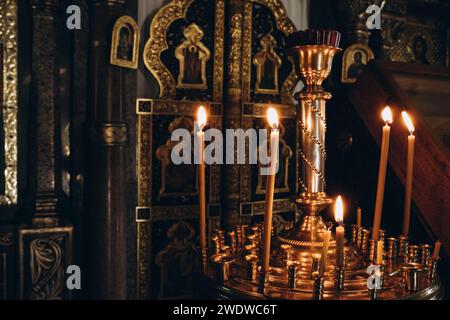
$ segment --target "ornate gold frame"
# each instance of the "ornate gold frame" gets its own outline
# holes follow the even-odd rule
[[[296,30],[296,27],[286,14],[286,9],[280,0],[251,0],[246,2],[244,10],[243,37],[245,39],[242,52],[243,56],[242,66],[243,78],[243,103],[251,102],[251,86],[252,42],[253,5],[255,3],[263,5],[270,9],[273,13],[275,17],[277,28],[283,32],[287,36]],[[281,89],[281,104],[293,104],[292,94],[295,87],[299,80],[294,68],[284,82]]]
[[[204,38],[204,33],[202,29],[197,25],[194,22],[185,29],[184,33],[186,40],[177,47],[175,51],[175,56],[179,61],[180,64],[177,88],[184,89],[194,89],[207,90],[208,88],[207,80],[206,75],[206,63],[210,60],[211,56],[209,49],[200,41]],[[184,81],[185,68],[186,68],[185,58],[182,52],[183,49],[190,44],[188,37],[196,34],[193,32],[197,32],[199,38],[194,44],[202,49],[205,53],[205,57],[202,62],[201,69],[201,77],[202,83],[198,84],[194,84],[186,83]]]
[[[17,124],[18,102],[17,98],[18,94],[18,44],[17,21],[18,17],[17,12],[17,0],[5,0],[0,7],[0,40],[3,44],[4,55],[3,68],[3,102],[3,119],[4,139],[3,143],[5,154],[5,161],[6,167],[4,172],[5,186],[5,194],[0,195],[0,205],[7,206],[17,204],[17,198],[18,194],[17,189]]]
[[[174,99],[176,95],[177,84],[175,79],[167,68],[162,62],[160,58],[161,52],[165,51],[168,47],[165,31],[174,21],[181,18],[185,18],[187,10],[193,0],[172,0],[158,11],[152,20],[150,28],[150,37],[144,48],[143,60],[146,67],[154,77],[158,83],[160,90],[158,98],[163,99]],[[222,102],[223,87],[224,39],[225,11],[225,0],[215,0],[216,6],[215,22],[214,59],[213,102]]]
[[[185,17],[187,9],[193,0],[174,0],[158,10],[152,21],[150,28],[150,37],[144,48],[144,63],[149,71],[150,71],[157,81],[160,89],[159,97],[165,99],[174,97],[176,93],[176,82],[172,75],[162,62],[159,55],[168,48],[165,31],[171,24],[175,20]]]
[[[371,60],[374,59],[374,54],[370,47],[364,44],[361,44],[357,43],[359,44],[354,44],[348,47],[345,51],[343,55],[342,66],[342,70],[341,79],[342,83],[355,83],[358,79],[348,78],[347,73],[349,66],[348,61],[347,61],[349,56],[353,55],[356,51],[363,51],[366,55],[367,59],[366,64]]]
[[[112,33],[112,37],[110,59],[110,64],[118,66],[133,69],[137,69],[138,65],[139,53],[140,31],[138,26],[136,22],[132,17],[128,16],[121,16],[116,22],[113,29]],[[133,34],[133,56],[132,61],[117,58],[117,51],[119,43],[120,38],[120,31],[124,26],[128,26],[132,28]]]
[[[255,56],[253,60],[253,64],[257,67],[257,72],[255,88],[255,93],[260,94],[272,94],[276,95],[279,94],[279,88],[278,79],[279,69],[281,65],[281,59],[275,51],[274,48],[277,44],[276,40],[269,34],[268,34],[262,38],[260,42],[263,47]],[[262,68],[265,66],[259,60],[257,56],[259,54],[263,54],[268,53],[272,55],[276,61],[274,61],[276,70],[274,73],[274,82],[275,88],[271,89],[261,88],[262,76]],[[269,41],[268,50],[264,49],[264,43],[268,43],[266,42]]]

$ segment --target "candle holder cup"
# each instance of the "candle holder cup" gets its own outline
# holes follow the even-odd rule
[[[313,281],[313,285],[312,300],[318,301],[323,299],[324,290],[325,278],[321,276],[320,277],[318,273],[315,273]]]
[[[290,261],[288,265],[288,285],[290,289],[295,289],[296,287],[297,272],[299,267],[300,267],[300,263],[296,261]]]
[[[434,282],[437,278],[438,265],[439,263],[440,258],[436,259],[431,259],[429,260],[429,264],[427,270],[427,277],[430,282]]]
[[[260,273],[259,271],[258,288],[258,293],[260,294],[264,294],[265,292],[266,287],[269,283],[269,279],[270,269],[267,271],[265,271],[261,269]]]
[[[390,263],[395,262],[396,262],[398,255],[398,239],[393,237],[391,237],[386,239],[387,243],[387,248],[388,246],[387,253],[387,259]]]
[[[406,290],[415,292],[421,290],[422,280],[422,279],[424,272],[423,267],[421,264],[417,263],[407,263],[402,266],[402,269],[403,279],[405,286]]]
[[[398,255],[400,262],[406,262],[407,260],[408,252],[409,240],[407,236],[402,235],[398,237],[399,242],[398,243]]]
[[[430,258],[431,260],[431,254],[432,246],[428,244],[423,244],[421,245],[420,246],[420,263],[423,265],[424,269],[428,269]]]

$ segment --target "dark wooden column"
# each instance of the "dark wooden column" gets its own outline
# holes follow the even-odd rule
[[[100,299],[126,299],[126,228],[125,224],[127,189],[125,185],[125,149],[128,142],[128,128],[125,122],[123,93],[125,74],[133,71],[113,66],[109,63],[111,35],[114,23],[120,16],[125,15],[125,5],[132,1],[116,0],[98,0],[91,2],[90,7],[91,34],[89,60],[89,91],[88,132],[89,136],[88,159],[88,165],[86,178],[87,200],[86,220],[88,233],[87,249],[88,253],[88,261],[87,265],[89,276],[88,291],[91,298]]]

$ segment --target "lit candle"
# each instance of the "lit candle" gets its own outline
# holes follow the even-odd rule
[[[393,122],[391,109],[387,106],[382,113],[382,117],[386,125],[383,127],[382,140],[379,168],[378,184],[377,189],[376,201],[374,218],[373,227],[372,239],[376,241],[378,240],[381,221],[383,202],[385,186],[385,180],[386,176],[388,155],[389,151],[390,133],[390,124]]]
[[[323,232],[323,244],[320,262],[318,274],[320,278],[321,277],[323,276],[325,272],[327,263],[328,255],[329,244],[331,235],[331,231],[327,230]]]
[[[438,260],[439,258],[439,254],[441,246],[441,241],[437,240],[439,241],[436,241],[433,253],[432,259],[434,260]]]
[[[265,206],[263,240],[263,257],[262,270],[267,273],[269,271],[271,236],[272,227],[273,205],[275,185],[275,180],[279,148],[279,133],[278,124],[279,126],[278,114],[274,108],[268,108],[267,118],[271,128],[272,128],[270,138],[271,158],[273,162],[270,163],[271,168],[267,176]]]
[[[384,241],[382,240],[378,240],[377,245],[377,251],[376,264],[378,265],[382,265],[383,263],[384,245]]]
[[[415,129],[411,120],[408,114],[404,111],[402,114],[403,119],[410,133],[408,137],[407,160],[406,180],[405,191],[404,213],[403,230],[403,235],[408,237],[409,231],[410,222],[411,200],[412,191],[413,175],[414,153],[415,142],[415,138],[414,133]]]
[[[197,118],[198,125],[200,130],[197,134],[199,145],[200,146],[199,151],[201,156],[200,159],[198,179],[199,179],[199,198],[200,220],[199,224],[200,242],[201,247],[202,251],[206,250],[207,246],[206,239],[206,185],[205,172],[204,149],[204,132],[203,130],[206,124],[207,120],[206,112],[205,107],[201,106],[198,111]]]
[[[361,228],[362,224],[361,219],[362,221],[362,209],[358,207],[357,212],[357,224],[358,228]]]
[[[342,224],[343,224],[343,205],[342,198],[343,197],[339,196],[338,197],[335,204],[335,219],[338,224],[336,228],[336,264],[339,268],[344,266],[344,245],[345,233],[345,229]]]

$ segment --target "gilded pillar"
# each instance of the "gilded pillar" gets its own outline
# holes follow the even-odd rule
[[[117,0],[97,0],[90,3],[90,30],[91,34],[89,60],[88,127],[88,165],[86,179],[87,198],[86,223],[88,238],[87,245],[88,291],[92,299],[125,299],[127,291],[126,282],[126,228],[127,196],[125,165],[125,153],[128,142],[128,128],[125,118],[124,90],[126,73],[133,71],[109,64],[112,27],[119,17],[125,14],[126,5],[130,5],[131,1]]]
[[[224,108],[224,124],[226,129],[237,129],[242,127],[241,122],[242,100],[242,60],[243,38],[243,1],[237,0],[231,0],[229,3],[228,26],[228,38],[229,42],[226,59],[227,63],[227,88],[224,94],[225,105]],[[224,206],[223,220],[222,221],[225,227],[231,227],[235,225],[239,222],[240,206],[240,168],[238,164],[225,165],[223,198]]]

